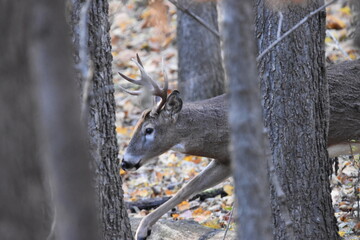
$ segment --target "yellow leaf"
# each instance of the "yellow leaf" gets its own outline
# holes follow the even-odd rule
[[[221,227],[221,225],[218,220],[214,219],[214,220],[207,221],[201,224],[207,227],[213,228],[216,229],[220,229]]]
[[[234,194],[233,193],[234,187],[231,185],[225,185],[223,188],[226,193],[230,196]]]
[[[356,60],[357,58],[357,57],[354,53],[350,53],[349,56],[352,60]]]
[[[347,15],[351,15],[351,10],[349,6],[346,6],[342,8],[341,7],[340,11],[342,14]]]
[[[339,237],[344,237],[346,233],[344,231],[340,231],[337,233],[341,236]]]
[[[325,39],[325,43],[332,43],[333,41],[331,37],[326,37]]]

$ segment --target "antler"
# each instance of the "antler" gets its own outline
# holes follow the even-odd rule
[[[161,100],[157,107],[152,110],[152,113],[159,113],[162,108],[166,102],[167,98],[168,83],[168,79],[164,69],[163,68],[164,80],[164,87],[161,89],[159,85],[147,74],[145,70],[138,54],[136,54],[137,60],[136,62],[135,59],[131,59],[138,67],[140,70],[141,74],[141,78],[138,80],[128,77],[119,72],[119,75],[131,83],[149,88],[152,95],[157,96],[161,98]],[[130,91],[120,86],[121,89],[126,92],[132,95],[140,95],[142,91]]]

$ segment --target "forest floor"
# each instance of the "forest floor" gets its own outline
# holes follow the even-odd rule
[[[125,94],[119,89],[119,85],[132,90],[133,86],[120,78],[118,72],[134,78],[138,77],[139,73],[134,63],[129,60],[139,54],[146,70],[157,81],[162,82],[162,58],[170,81],[170,89],[174,90],[177,86],[176,10],[172,4],[166,1],[154,1],[148,5],[146,0],[129,0],[125,5],[120,1],[110,1],[110,8],[112,52],[114,58],[113,65],[117,110],[116,114],[118,139],[120,149],[119,154],[120,159],[130,139],[133,128],[143,109],[135,97]],[[136,171],[120,171],[123,181],[124,196],[126,201],[137,201],[143,199],[171,196],[193,177],[199,173],[210,161],[210,159],[190,156],[169,151]],[[345,239],[360,239],[359,198],[356,194],[360,187],[358,183],[359,165],[359,156],[339,158],[339,171],[332,176],[332,192],[335,215],[338,221],[339,233]],[[177,206],[174,210],[164,216],[164,218],[194,220],[203,225],[214,228],[226,228],[233,204],[233,191],[232,180],[230,179],[213,188],[218,189],[222,188],[227,195],[222,197],[220,195],[202,200],[185,201]],[[359,57],[359,52],[353,47],[351,37],[353,29],[352,22],[352,12],[346,1],[339,1],[327,8],[326,60],[329,64]],[[129,212],[131,216],[144,216],[148,214],[149,210],[141,210],[134,213]],[[234,227],[232,222],[230,229]]]

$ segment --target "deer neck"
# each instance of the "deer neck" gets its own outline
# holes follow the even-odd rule
[[[207,101],[184,104],[182,111],[180,112],[175,126],[175,130],[178,137],[176,143],[172,149],[183,153],[213,158],[228,158],[228,153],[227,148],[229,140],[229,128],[227,122],[227,107],[221,96],[213,100]]]

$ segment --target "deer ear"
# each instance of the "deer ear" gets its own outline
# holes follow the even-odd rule
[[[183,104],[179,91],[175,90],[168,96],[168,97],[163,110],[164,117],[168,117],[173,118],[182,108],[182,104]]]

